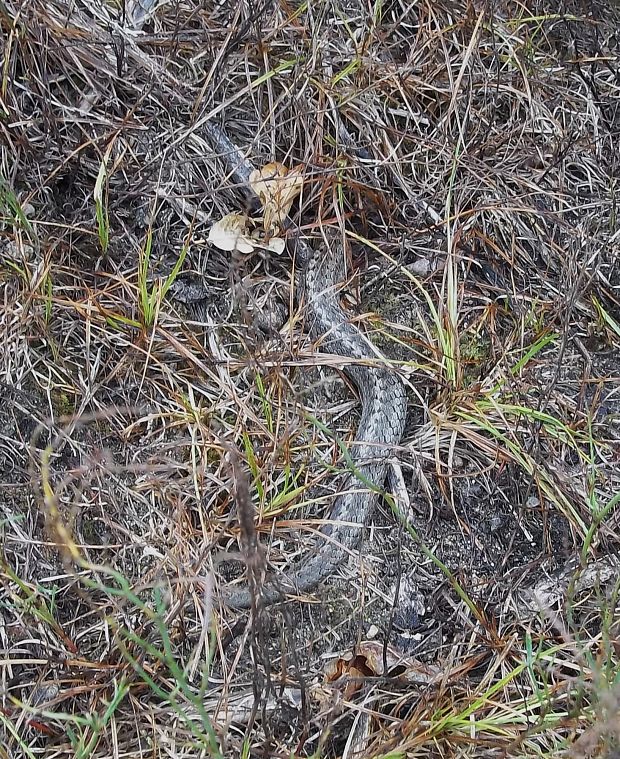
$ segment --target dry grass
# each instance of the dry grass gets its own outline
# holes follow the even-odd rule
[[[617,540],[620,296],[617,184],[620,129],[619,6],[614,2],[351,1],[128,4],[9,0],[0,6],[3,40],[0,88],[0,274],[1,278],[0,563],[0,757],[277,756],[355,757],[615,756],[619,742]],[[229,257],[205,244],[209,224],[245,203],[210,146],[205,125],[217,122],[257,166],[273,159],[305,166],[306,181],[297,221],[309,236],[320,219],[344,218],[351,236],[361,323],[409,381],[412,413],[399,458],[404,475],[392,515],[378,514],[367,551],[317,596],[324,605],[294,602],[248,620],[219,606],[217,584],[233,580],[240,514],[258,511],[257,527],[273,565],[284,569],[311,549],[344,465],[338,451],[354,437],[356,402],[329,360],[314,350],[294,309],[288,256]],[[200,286],[203,306],[186,314],[175,296],[178,281]],[[399,585],[407,614],[391,607]]]

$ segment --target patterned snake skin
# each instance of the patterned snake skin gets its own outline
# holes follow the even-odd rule
[[[356,549],[361,541],[364,525],[369,521],[387,476],[388,459],[400,442],[406,421],[407,405],[405,386],[399,376],[381,365],[380,353],[347,317],[339,302],[338,289],[344,278],[343,252],[336,235],[329,235],[327,243],[314,250],[304,244],[302,251],[301,293],[296,294],[305,298],[307,321],[311,337],[320,342],[321,350],[350,359],[368,360],[368,365],[350,364],[344,366],[344,370],[358,389],[362,410],[356,438],[349,450],[352,471],[336,500],[330,516],[330,524],[321,531],[326,539],[314,554],[287,575],[267,575],[259,589],[261,603],[268,604],[282,600],[284,593],[296,594],[313,590],[346,560],[348,551]],[[239,182],[245,184],[251,168],[239,151],[217,127],[209,125],[209,137],[213,148],[224,157]],[[229,586],[222,591],[224,604],[234,608],[248,608],[252,606],[252,593],[248,587],[238,588]]]

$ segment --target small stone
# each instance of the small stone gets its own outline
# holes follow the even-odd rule
[[[431,261],[427,258],[419,258],[414,262],[408,265],[407,269],[413,274],[422,276],[428,274],[432,269]]]
[[[0,256],[3,256],[13,261],[26,261],[30,263],[34,261],[37,257],[34,248],[30,245],[26,243],[17,243],[10,239],[0,250]]]

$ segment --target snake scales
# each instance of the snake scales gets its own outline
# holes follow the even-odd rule
[[[349,452],[352,463],[352,472],[335,501],[330,517],[330,524],[322,531],[326,539],[315,553],[289,574],[276,577],[268,574],[259,590],[262,603],[271,603],[281,600],[283,591],[294,593],[310,591],[329,576],[344,559],[348,551],[359,546],[364,526],[369,520],[387,476],[388,458],[401,439],[406,419],[407,406],[405,386],[397,374],[377,364],[378,351],[349,319],[340,306],[337,287],[343,278],[342,257],[331,242],[314,249],[299,240],[297,250],[301,261],[298,299],[304,298],[307,311],[307,321],[311,338],[320,341],[323,349],[339,356],[370,363],[349,363],[344,370],[358,389],[362,407],[356,438]],[[247,182],[252,166],[218,126],[208,124],[207,135],[212,147],[227,163],[231,176],[250,192]],[[252,593],[249,587],[239,588],[232,586],[223,591],[223,601],[232,608],[249,608],[252,604]]]

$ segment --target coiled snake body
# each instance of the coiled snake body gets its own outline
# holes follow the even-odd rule
[[[261,603],[272,603],[282,599],[283,592],[299,593],[313,590],[342,563],[348,551],[356,548],[360,542],[364,526],[370,518],[387,475],[389,457],[401,440],[406,420],[407,404],[405,387],[400,377],[377,362],[378,351],[348,318],[339,303],[338,288],[343,278],[343,258],[329,243],[314,250],[303,244],[301,287],[305,301],[310,335],[328,352],[359,362],[345,364],[344,370],[358,389],[362,407],[356,438],[349,451],[353,471],[336,500],[330,516],[330,524],[323,530],[326,540],[315,553],[290,574],[274,577],[268,574],[259,590]],[[248,174],[248,163],[218,127],[208,125],[211,144],[227,161],[239,181],[246,183]],[[248,587],[241,588],[229,587],[223,591],[223,602],[234,608],[249,608],[252,604],[252,593]]]

